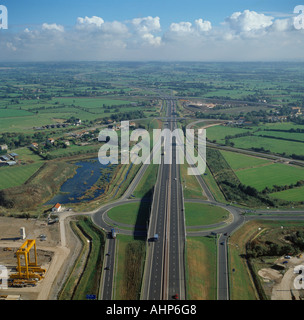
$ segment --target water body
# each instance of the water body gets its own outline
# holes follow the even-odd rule
[[[89,201],[94,199],[104,193],[104,189],[97,189],[94,193],[90,193],[90,197],[86,197],[83,199],[78,199],[84,196],[87,191],[95,184],[102,174],[102,169],[106,168],[109,165],[102,165],[98,160],[98,158],[92,159],[75,163],[78,167],[76,173],[73,177],[69,179],[61,186],[60,193],[55,196],[49,201],[45,205],[53,205],[57,203],[63,204],[72,203],[77,203],[85,201]],[[109,174],[107,174],[106,181],[109,182]]]

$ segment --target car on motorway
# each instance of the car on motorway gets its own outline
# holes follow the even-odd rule
[[[179,298],[178,294],[175,294],[173,297],[173,299],[178,300]]]
[[[225,244],[225,243],[224,241],[219,244],[223,245]]]

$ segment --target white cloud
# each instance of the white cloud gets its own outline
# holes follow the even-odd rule
[[[199,20],[195,20],[195,24],[197,28],[198,32],[207,32],[211,30],[212,28],[211,22],[209,21],[203,21],[203,19],[197,19]]]
[[[6,45],[8,49],[12,51],[16,51],[18,49],[11,43],[13,42],[7,42]]]
[[[123,35],[128,33],[128,29],[126,25],[122,23],[117,21],[112,21],[114,22],[106,22],[101,25],[101,29],[104,33],[108,34],[119,35]]]
[[[55,31],[64,32],[64,27],[60,25],[58,25],[55,23],[51,24],[43,23],[42,26],[42,30],[50,30]]]
[[[279,32],[291,31],[295,29],[294,28],[293,19],[289,18],[287,19],[278,19],[274,21],[272,25],[271,25],[269,29],[270,31]]]
[[[155,17],[147,16],[149,17],[140,18],[136,18],[132,20],[131,19],[131,23],[134,27],[137,32],[145,34],[146,33],[157,32],[161,30],[160,19],[159,17]]]
[[[194,42],[205,40],[207,35],[212,29],[211,22],[200,19],[195,20],[194,25],[190,22],[186,22],[184,21],[176,23],[171,23],[168,31],[164,35],[164,41],[172,42],[181,42],[189,44],[189,43]]]
[[[150,33],[147,33],[142,35],[142,38],[145,42],[146,43],[153,46],[160,46],[161,44],[161,37],[157,37]]]
[[[97,16],[87,17],[78,17],[74,25],[66,28],[56,23],[51,24],[45,23],[39,26],[29,26],[22,31],[7,33],[0,33],[0,60],[65,60],[154,60],[202,60],[206,61],[221,60],[241,61],[252,60],[266,60],[303,59],[304,45],[304,30],[295,30],[292,17],[277,18],[245,9],[245,11],[232,13],[220,26],[213,26],[210,22],[200,18],[191,22],[185,21],[171,23],[166,31],[161,29],[160,17],[153,17],[149,16],[125,21],[106,21],[102,18]]]
[[[178,23],[172,23],[170,26],[170,30],[171,32],[180,33],[191,33],[193,31],[192,27],[192,23],[188,22],[180,22]]]
[[[260,14],[254,11],[246,10],[241,13],[242,12],[237,12],[233,13],[230,17],[226,18],[225,22],[229,25],[229,27],[237,32],[237,33],[248,32],[256,31],[264,29],[272,25],[273,23],[273,19],[275,19],[271,16],[267,16],[263,14]]]
[[[93,28],[99,28],[104,24],[104,20],[100,17],[96,16],[93,16],[90,18],[86,16],[85,18],[79,17],[77,19],[76,28],[80,29]]]
[[[139,18],[135,18],[130,21],[130,23],[132,28],[134,40],[133,42],[133,46],[136,45],[147,45],[156,46],[156,47],[161,45],[162,40],[160,36],[155,36],[157,35],[153,34],[161,31],[160,17],[155,17],[147,16],[149,17]]]

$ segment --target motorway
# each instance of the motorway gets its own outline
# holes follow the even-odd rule
[[[147,300],[165,300],[172,299],[177,294],[180,299],[185,299],[185,267],[184,263],[185,243],[185,230],[182,191],[179,174],[179,170],[176,159],[176,144],[164,138],[164,152],[162,152],[161,160],[153,200],[148,233],[148,243],[147,258],[145,266],[142,295],[142,299]],[[168,101],[167,117],[171,117],[175,107],[173,101]],[[170,121],[167,126],[172,132],[176,127],[176,121]],[[171,164],[165,163],[165,156],[169,158],[172,156],[172,160]],[[158,241],[150,241],[156,233],[159,237]],[[172,144],[172,153],[168,155],[171,149],[167,147]]]
[[[200,237],[216,233],[218,240],[217,294],[217,300],[229,300],[229,273],[227,249],[230,235],[247,221],[255,219],[280,220],[304,220],[304,211],[256,210],[254,214],[244,215],[244,209],[231,205],[222,204],[216,201],[205,182],[202,176],[195,176],[208,200],[184,200],[181,186],[178,166],[176,162],[175,148],[176,144],[172,144],[172,164],[165,164],[163,154],[159,168],[157,181],[155,186],[148,231],[137,232],[141,235],[147,236],[147,240],[151,239],[155,233],[159,233],[159,242],[148,241],[141,299],[148,300],[163,300],[172,299],[174,295],[178,293],[179,299],[186,299],[185,268],[184,246],[186,237],[184,215],[184,201],[207,203],[222,207],[229,211],[233,218],[230,223],[211,230],[201,231],[192,231],[188,229],[187,236]],[[120,199],[104,205],[92,214],[93,222],[107,232],[111,229],[107,221],[107,211],[116,206],[132,202],[137,202],[141,199],[129,199],[147,169],[148,165],[143,165],[139,171],[126,192]],[[104,268],[110,263],[110,270],[103,270],[101,295],[99,299],[110,300],[113,296],[113,286],[116,240],[108,238],[106,251],[111,254],[105,257]],[[167,127],[173,131],[176,127],[176,119],[173,113],[175,102],[168,99],[167,118]],[[133,235],[134,231],[124,229],[116,228],[119,233]],[[201,119],[190,124],[187,128],[203,120]]]

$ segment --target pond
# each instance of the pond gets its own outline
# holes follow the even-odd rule
[[[85,201],[89,201],[94,199],[104,193],[104,188],[97,188],[93,191],[86,194],[96,183],[103,173],[103,170],[109,166],[107,165],[102,165],[98,160],[98,158],[81,161],[75,163],[78,167],[75,175],[71,178],[66,181],[60,188],[60,192],[45,204],[48,205],[53,205],[57,203],[63,204],[72,203],[77,203]],[[109,182],[110,178],[109,170],[104,170],[107,173],[104,173],[106,182]]]

